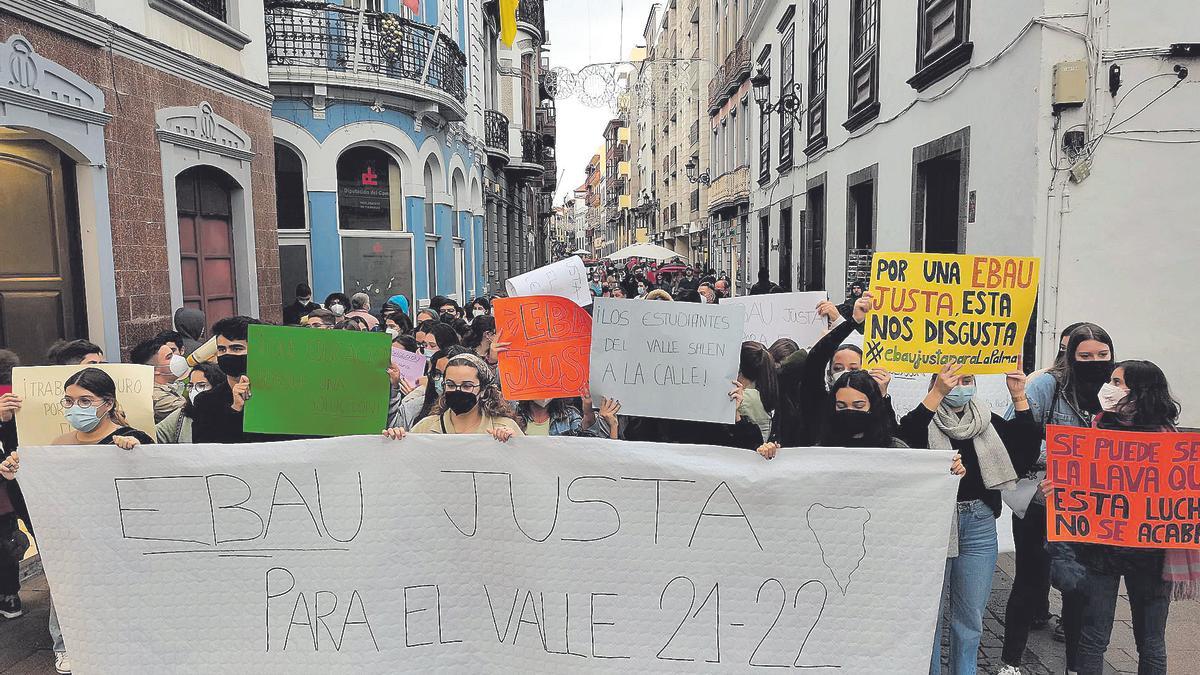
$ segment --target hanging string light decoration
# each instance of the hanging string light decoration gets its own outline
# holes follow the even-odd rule
[[[702,59],[696,58],[680,58],[676,59],[657,59],[640,62],[627,61],[589,64],[576,71],[561,66],[550,69],[546,83],[548,92],[558,101],[574,97],[585,106],[606,109],[616,112],[628,105],[630,96],[636,96],[644,100],[652,97],[662,99],[675,96],[680,88],[687,85],[691,66]],[[636,72],[639,66],[644,70],[639,77]]]

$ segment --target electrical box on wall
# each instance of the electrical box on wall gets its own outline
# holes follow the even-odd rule
[[[1082,61],[1075,61],[1061,62],[1055,65],[1052,101],[1054,108],[1058,110],[1063,108],[1080,106],[1086,101],[1087,87],[1087,62]]]

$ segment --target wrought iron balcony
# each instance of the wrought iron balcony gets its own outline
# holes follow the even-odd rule
[[[542,106],[537,109],[537,127],[539,131],[543,136],[545,144],[552,147],[556,144],[556,109],[552,106]]]
[[[749,77],[751,70],[751,63],[750,46],[746,38],[742,37],[736,43],[714,75],[709,85],[709,104],[710,114],[718,110],[731,95],[736,92],[743,80]]]
[[[538,175],[544,173],[545,149],[540,133],[536,131],[523,130],[520,132],[521,138],[522,150],[519,162],[514,159],[509,166],[509,170],[526,172]]]
[[[492,110],[486,110],[484,114],[485,130],[485,148],[488,154],[507,162],[509,157],[509,121],[506,115],[498,111]]]
[[[516,14],[517,22],[527,24],[535,29],[540,40],[545,34],[545,28],[543,0],[521,0],[518,5]]]
[[[443,117],[455,121],[464,119],[466,57],[453,40],[433,27],[414,22],[395,14],[357,10],[333,4],[295,0],[266,0],[266,48],[271,82],[276,83],[319,83],[386,92],[438,102]],[[330,78],[328,71],[344,73],[342,77]]]

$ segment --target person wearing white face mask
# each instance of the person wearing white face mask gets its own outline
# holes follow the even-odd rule
[[[490,316],[492,307],[490,301],[485,297],[481,296],[473,300],[469,306],[469,312],[468,321],[472,321],[477,318],[485,316]]]
[[[340,321],[350,307],[350,299],[343,293],[332,293],[326,299],[325,304],[325,308],[332,312]]]
[[[582,414],[578,408],[572,404],[572,400],[563,398],[547,398],[519,402],[517,412],[522,421],[525,434],[529,436],[549,436],[578,435],[582,429],[583,419]]]
[[[440,321],[426,321],[418,326],[415,333],[415,337],[421,352],[427,357],[431,357],[439,351],[444,351],[460,343],[459,337],[452,327]]]
[[[187,398],[183,406],[157,424],[155,430],[156,443],[192,443],[193,412],[198,398],[216,389],[228,388],[227,378],[215,363],[205,362],[194,367],[189,374],[186,389]]]
[[[950,587],[950,673],[975,673],[985,610],[991,590],[993,573],[998,555],[996,520],[1002,511],[1001,491],[1014,489],[1018,478],[1032,468],[1040,453],[1041,429],[1032,414],[1025,392],[1026,377],[1019,365],[1007,375],[1007,384],[1016,414],[1011,422],[992,412],[985,403],[977,399],[974,375],[960,373],[962,365],[947,365],[932,380],[928,395],[920,405],[901,419],[897,436],[911,447],[955,451],[960,455],[961,476],[957,497],[956,521],[952,529],[943,585]],[[932,675],[941,672],[941,612],[930,667]]]
[[[1085,571],[1078,590],[1082,617],[1077,661],[1079,675],[1100,675],[1105,669],[1105,654],[1109,645],[1122,579],[1128,597],[1138,658],[1138,673],[1168,673],[1165,633],[1171,600],[1195,599],[1200,593],[1200,550],[1132,548],[1095,544],[1072,544],[1077,559]],[[1175,432],[1180,409],[1160,368],[1147,360],[1128,360],[1116,364],[1109,379],[1100,388],[1098,395],[1101,410],[1093,421],[1093,427],[1117,431],[1148,432]]]

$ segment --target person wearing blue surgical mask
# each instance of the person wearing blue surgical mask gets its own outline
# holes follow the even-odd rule
[[[975,673],[985,610],[991,591],[993,574],[998,555],[996,520],[1002,509],[1001,491],[1014,489],[1017,480],[1034,466],[1040,453],[1041,428],[1032,413],[1025,391],[1026,377],[1019,364],[1005,378],[1016,416],[1010,422],[994,412],[978,397],[974,375],[962,373],[962,365],[947,365],[932,379],[929,392],[921,404],[901,419],[898,437],[911,447],[957,451],[959,458],[952,470],[962,476],[958,487],[955,525],[951,529],[951,540],[944,575],[944,586],[949,586],[950,664],[951,673]],[[941,668],[941,639],[935,638],[929,673],[938,674]],[[940,636],[944,615],[940,612],[936,636]]]
[[[115,445],[126,450],[131,450],[141,443],[153,443],[152,439],[142,431],[129,426],[117,400],[115,383],[109,375],[100,369],[89,367],[75,373],[64,383],[64,396],[60,402],[64,416],[73,429],[53,440],[51,445]],[[51,596],[49,615],[49,627],[55,659],[57,672],[71,672],[71,664]],[[7,479],[15,478],[19,470],[19,452],[14,452],[8,458],[2,471]]]
[[[86,368],[71,376],[64,384],[64,396],[60,402],[64,415],[73,430],[53,440],[52,445],[103,445],[114,444],[125,447],[124,439],[135,439],[140,442],[153,442],[145,433],[130,426],[116,399],[116,385],[108,374],[97,368]]]

